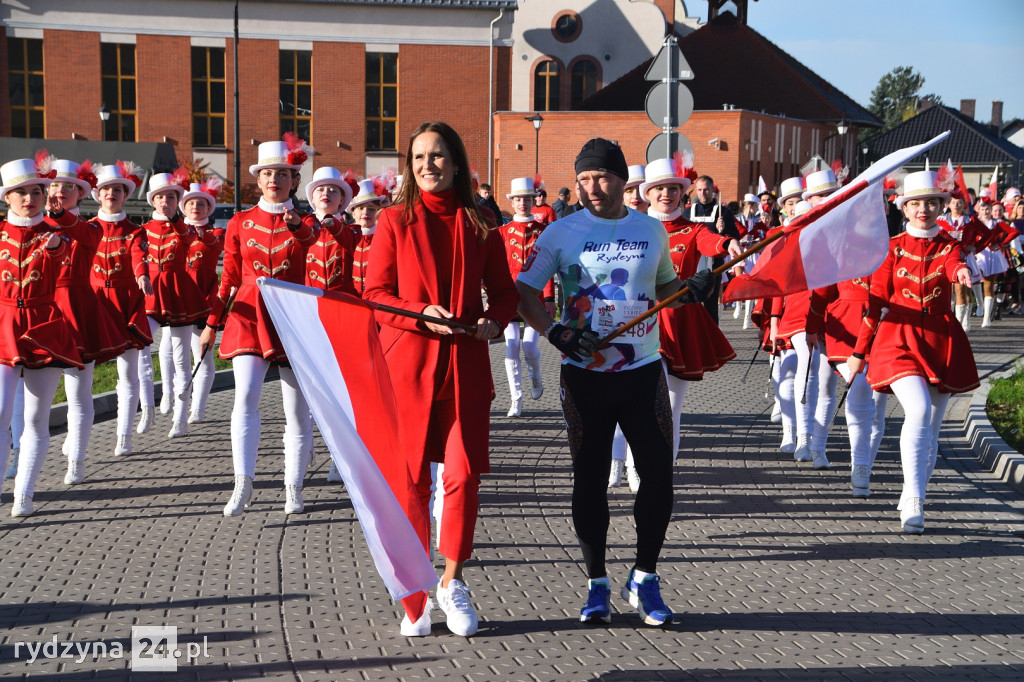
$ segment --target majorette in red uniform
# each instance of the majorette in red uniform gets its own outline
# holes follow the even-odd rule
[[[118,404],[117,431],[118,441],[114,451],[115,456],[132,453],[131,428],[139,401],[140,384],[138,367],[140,351],[153,342],[145,309],[145,296],[152,291],[144,250],[144,231],[127,218],[121,207],[138,185],[141,169],[133,163],[119,161],[113,165],[98,165],[94,167],[97,178],[96,188],[92,190],[92,198],[101,204],[97,217],[89,221],[100,229],[102,235],[93,262],[91,283],[102,304],[120,328],[128,343],[128,348],[117,358],[118,380],[117,386]]]
[[[355,246],[358,239],[354,231],[348,227],[342,214],[348,206],[354,194],[355,179],[350,172],[343,173],[332,167],[323,167],[316,170],[312,180],[305,188],[307,200],[312,208],[321,227],[317,240],[307,251],[306,258],[305,285],[319,289],[354,294],[355,290],[352,281],[352,271]]]
[[[51,218],[43,215],[49,178],[41,178],[35,160],[19,159],[0,166],[0,197],[9,205],[9,213],[0,224],[0,466],[5,471],[11,444],[10,427],[19,377],[24,376],[25,392],[25,426],[20,442],[20,456],[15,485],[12,517],[31,515],[34,486],[48,449],[50,407],[64,366],[83,368],[71,327],[65,321],[53,299],[61,261],[70,251],[67,241],[52,232],[59,226],[73,225],[79,218],[65,211]]]
[[[232,450],[235,480],[234,491],[223,512],[225,516],[239,515],[250,502],[260,436],[259,401],[264,378],[271,365],[279,366],[283,404],[286,422],[284,439],[286,514],[299,513],[305,509],[301,491],[312,445],[312,420],[309,410],[257,286],[256,279],[263,277],[304,284],[307,251],[317,240],[319,225],[313,215],[297,213],[289,196],[298,181],[298,170],[313,151],[300,139],[287,132],[284,142],[264,142],[258,148],[258,162],[249,167],[262,193],[258,206],[235,214],[228,223],[218,304],[209,316],[199,344],[205,348],[213,345],[220,311],[228,301],[233,289],[237,289],[232,307],[227,317],[219,350],[221,358],[232,359],[236,387],[231,426]]]
[[[939,431],[950,393],[969,392],[980,385],[970,344],[960,324],[955,321],[950,309],[950,282],[970,283],[970,273],[963,261],[959,244],[942,232],[935,223],[948,193],[940,191],[935,172],[923,171],[906,175],[903,194],[896,201],[908,222],[906,232],[890,239],[887,258],[872,276],[869,306],[861,327],[856,348],[848,361],[851,373],[861,372],[867,352],[872,358],[866,377],[873,389],[894,393],[904,409],[905,417],[900,440],[904,484],[900,502],[901,522],[904,532],[921,533],[924,528],[923,508],[925,489],[936,462]]]
[[[187,254],[187,272],[204,296],[212,311],[216,305],[219,282],[217,269],[224,242],[224,229],[211,225],[210,221],[223,182],[215,176],[209,176],[201,183],[191,183],[189,190],[182,197],[181,204],[185,225],[213,236],[213,241],[194,240]],[[194,360],[202,364],[193,381],[192,392],[192,402],[188,419],[188,424],[201,423],[205,420],[205,406],[215,378],[215,366],[213,352],[201,353],[200,334],[207,321],[201,318],[192,328],[191,347]],[[166,345],[162,342],[160,352],[162,367],[171,361],[170,335]],[[174,389],[165,381],[163,390],[168,393]]]
[[[350,204],[349,209],[355,221],[353,227],[358,229],[359,238],[356,245],[353,263],[353,282],[357,295],[362,297],[365,292],[365,281],[371,246],[376,227],[378,211],[390,203],[389,191],[395,180],[394,172],[390,172],[370,179],[359,181],[357,193]]]
[[[959,165],[954,171],[951,161],[937,170],[939,187],[950,194],[948,211],[937,223],[941,229],[961,245],[963,258],[972,276],[973,285],[977,285],[979,306],[983,297],[981,289],[982,275],[976,259],[976,253],[984,247],[988,232],[978,220],[965,214],[965,209],[971,198],[966,193],[962,171]],[[970,319],[973,313],[972,288],[953,282],[953,288],[956,301],[955,316],[965,331],[970,331]]]
[[[61,262],[56,285],[55,301],[67,323],[72,327],[84,365],[83,369],[68,367],[63,370],[68,409],[67,414],[68,427],[62,450],[68,461],[68,471],[64,481],[70,485],[81,483],[85,475],[84,462],[94,420],[94,406],[92,392],[94,365],[118,357],[129,346],[124,334],[100,301],[90,284],[90,274],[101,235],[96,226],[79,218],[74,224],[61,228],[59,234],[70,236],[69,253]],[[52,178],[49,188],[50,212],[65,211],[78,217],[80,203],[91,190],[95,180],[89,160],[80,165],[72,161],[53,159],[49,162]]]
[[[982,276],[983,298],[983,328],[990,327],[995,303],[995,293],[996,281],[1010,266],[1004,251],[1017,236],[1017,231],[1002,220],[1003,205],[983,197],[978,203],[984,206],[978,212],[981,217],[980,221],[985,230],[986,237],[983,245],[979,250],[976,256]]]
[[[144,243],[153,291],[146,296],[146,308],[151,334],[155,336],[157,328],[162,328],[161,347],[168,336],[171,349],[171,362],[161,365],[162,377],[169,377],[173,401],[172,425],[167,437],[172,438],[184,436],[187,432],[187,413],[191,390],[191,369],[190,356],[192,332],[196,323],[211,311],[206,298],[187,271],[187,257],[192,244],[198,241],[213,244],[215,237],[186,225],[179,211],[180,200],[188,186],[187,171],[180,168],[175,174],[159,173],[150,177],[147,201],[154,209],[151,220],[143,225],[146,239]],[[155,414],[152,357],[150,352],[140,354],[140,374],[142,413],[137,431],[142,434],[151,426]],[[166,414],[171,408],[171,396],[165,393],[161,401],[161,411]]]
[[[510,192],[505,195],[513,207],[512,220],[501,227],[500,232],[504,243],[508,266],[514,281],[532,252],[537,239],[548,223],[537,221],[537,214],[532,213],[534,197],[538,194],[532,177],[514,178],[510,184]],[[529,325],[523,325],[518,316],[505,327],[504,334],[506,348],[505,361],[506,372],[510,390],[510,408],[506,416],[517,418],[521,416],[523,395],[520,349],[524,357],[531,386],[531,399],[536,400],[542,396],[544,388],[542,382],[537,331]],[[541,295],[553,311],[555,294],[553,281],[549,281]]]

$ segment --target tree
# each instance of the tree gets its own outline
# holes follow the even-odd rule
[[[883,122],[883,130],[890,129],[917,113],[920,99],[919,93],[926,79],[911,66],[900,66],[884,75],[871,93],[871,100],[868,110]]]

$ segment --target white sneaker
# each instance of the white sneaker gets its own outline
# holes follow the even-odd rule
[[[27,495],[15,495],[14,503],[11,512],[11,517],[26,517],[32,515],[33,511],[33,504],[32,497]]]
[[[141,415],[139,423],[136,430],[138,434],[146,433],[151,427],[153,423],[155,415],[155,411],[154,406],[148,405],[142,405],[141,410]]]
[[[205,411],[203,410],[193,409],[190,414],[188,420],[189,424],[203,423],[205,419]]]
[[[799,462],[804,462],[811,461],[810,440],[808,436],[804,435],[802,436],[797,436],[796,444],[793,451],[794,457],[794,461]]]
[[[433,607],[432,600],[428,598],[422,615],[415,623],[411,622],[407,613],[403,618],[400,629],[400,634],[405,637],[422,637],[431,634],[431,628],[432,624],[431,619],[430,612]]]
[[[292,485],[285,485],[286,497],[286,502],[284,508],[285,514],[294,514],[304,512],[304,501],[302,495],[302,486]]]
[[[815,451],[811,451],[812,459],[812,465],[815,470],[819,470],[830,469],[831,467],[830,463],[824,451],[817,452]]]
[[[770,421],[773,423],[782,423],[782,412],[781,405],[776,401],[773,410],[770,417]]]
[[[132,443],[132,438],[131,434],[123,434],[118,436],[118,441],[114,451],[114,456],[121,456],[130,454],[133,452]]]
[[[513,399],[510,408],[506,417],[517,418],[521,417],[522,407],[522,399]]]
[[[780,452],[787,454],[792,454],[796,449],[796,443],[792,429],[784,428],[780,445]]]
[[[185,436],[188,431],[188,426],[187,422],[174,422],[168,434],[168,438],[176,438]]]
[[[439,585],[437,589],[437,598],[439,607],[443,610],[447,617],[447,627],[454,634],[466,637],[474,635],[478,629],[478,618],[469,598],[470,589],[458,579],[452,579],[446,589]]]
[[[76,460],[69,460],[67,473],[64,479],[64,483],[68,485],[74,485],[82,483],[84,480],[85,475],[84,470],[84,462]]]
[[[620,486],[625,468],[625,461],[613,458],[611,464],[610,476],[609,477],[608,487],[611,488]]]
[[[172,405],[172,396],[170,391],[166,391],[162,393],[160,404],[159,407],[161,414],[167,414],[170,412]]]
[[[5,473],[5,478],[10,479],[15,478],[17,471],[18,459],[20,448],[13,448],[8,468]]]
[[[344,481],[339,471],[335,465],[333,459],[332,459],[329,471],[327,477],[327,481],[331,483],[340,483]]]
[[[852,496],[859,498],[866,498],[870,496],[870,476],[871,470],[868,465],[854,465],[851,472]]]
[[[232,495],[223,511],[224,516],[239,516],[244,510],[244,508],[249,506],[253,495],[252,478],[246,475],[235,475],[235,486]]]
[[[637,493],[640,486],[640,478],[635,466],[626,466],[626,475],[629,488],[632,493]]]
[[[912,498],[903,502],[900,516],[902,528],[905,533],[922,534],[924,530],[923,503],[920,498]]]

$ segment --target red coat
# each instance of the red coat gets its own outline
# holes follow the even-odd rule
[[[1017,230],[1005,222],[993,220],[991,228],[986,228],[982,226],[986,231],[986,237],[984,247],[994,251],[999,251],[1010,244],[1018,235]]]
[[[364,234],[360,232],[353,256],[352,280],[357,295],[361,297],[364,295],[366,287],[365,281],[371,246],[374,233]]]
[[[83,368],[72,329],[64,319],[54,301],[55,288],[61,260],[71,252],[66,239],[62,239],[56,249],[44,248],[43,236],[58,224],[48,217],[33,226],[19,226],[5,220],[0,221],[0,363],[13,367],[19,364],[32,370],[54,362],[70,367]],[[66,212],[61,219],[61,224],[70,225],[77,221],[77,216]]]
[[[325,216],[317,240],[307,251],[306,258],[305,285],[329,291],[339,291],[350,294],[355,294],[352,275],[355,246],[358,240],[354,232],[337,218],[332,216]]]
[[[454,274],[450,292],[441,292],[437,257],[425,206],[419,203],[408,225],[402,218],[402,205],[382,210],[373,241],[373,255],[367,272],[365,299],[419,313],[429,305],[450,301],[448,308],[458,321],[473,324],[485,316],[504,328],[515,314],[520,299],[508,269],[500,233],[492,229],[483,240],[477,235],[461,205],[457,210],[454,238]],[[489,473],[488,445],[490,404],[493,397],[488,344],[461,333],[443,337],[427,330],[423,323],[410,318],[378,312],[375,316],[381,325],[380,338],[396,393],[401,419],[399,434],[400,449],[407,454],[414,477],[422,468],[442,343],[449,344],[454,390],[456,419],[469,460],[470,472]],[[487,292],[487,308],[482,304],[481,281]]]
[[[545,224],[534,220],[527,222],[519,222],[514,219],[499,228],[504,243],[509,270],[513,280],[516,280],[527,259],[532,252],[538,238],[545,228]],[[554,283],[552,278],[545,286],[541,296],[543,298],[551,297],[555,295]]]
[[[213,242],[205,242],[201,240],[195,240],[190,246],[186,260],[188,274],[197,285],[212,309],[217,293],[219,281],[217,271],[219,259],[224,247],[224,236],[225,230],[221,228],[212,228],[208,225],[202,226],[206,233],[213,236]]]
[[[111,317],[124,330],[131,348],[141,349],[153,342],[146,313],[145,297],[138,285],[137,277],[150,274],[145,259],[143,230],[125,217],[117,222],[109,222],[97,217],[89,221],[101,228],[102,236],[93,262],[92,285]]]
[[[736,357],[735,352],[702,303],[693,303],[674,308],[665,308],[658,313],[660,334],[661,352],[666,359],[668,372],[684,380],[700,380],[705,372],[717,370]],[[675,272],[683,280],[695,274],[701,255],[718,256],[726,253],[724,245],[731,238],[709,231],[704,223],[693,223],[681,216],[663,223],[668,233],[669,249]]]
[[[146,313],[164,326],[177,326],[194,324],[209,313],[210,307],[204,294],[187,272],[187,258],[192,245],[198,241],[211,245],[215,242],[215,237],[205,232],[202,238],[198,237],[196,230],[186,225],[182,218],[171,221],[153,219],[143,226],[147,237],[144,248],[146,252],[153,291],[146,299]]]
[[[90,274],[92,270],[96,251],[102,236],[101,231],[94,225],[77,217],[73,223],[62,225],[59,233],[71,237],[68,254],[61,260],[56,284],[55,301],[63,316],[73,330],[79,354],[84,362],[94,361],[100,363],[113,359],[124,352],[129,346],[126,330],[113,319],[90,284]]]
[[[937,224],[947,235],[960,243],[964,253],[972,253],[983,248],[989,235],[987,228],[977,219],[962,215],[959,220],[950,219],[949,221],[942,219],[938,220]]]
[[[317,240],[318,223],[312,215],[303,215],[299,226],[293,232],[280,214],[272,214],[256,206],[233,215],[226,229],[222,277],[218,294],[219,304],[214,306],[207,321],[210,326],[216,325],[223,305],[228,301],[231,288],[237,288],[234,304],[225,322],[219,353],[221,358],[228,359],[240,354],[253,354],[275,363],[287,363],[287,357],[256,284],[257,278],[266,277],[299,284],[304,282],[306,250]]]
[[[868,308],[871,277],[856,278],[814,290],[811,295],[806,330],[807,334],[823,334],[828,360],[832,362],[846,362],[854,350],[864,316]]]
[[[919,238],[905,232],[890,239],[888,254],[879,269],[872,275],[869,308],[859,331],[856,353],[871,353],[872,360],[868,367],[867,381],[876,390],[891,393],[890,384],[905,376],[921,376],[944,393],[959,393],[973,390],[980,385],[971,346],[961,326],[950,313],[950,286],[961,269],[966,270],[960,245],[940,230],[934,238]],[[882,307],[889,309],[885,316],[881,317]]]

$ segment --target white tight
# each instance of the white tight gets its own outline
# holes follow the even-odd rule
[[[866,366],[865,370],[858,374],[849,385],[845,407],[845,411],[851,450],[852,466],[865,465],[872,468],[884,433],[888,394],[872,390],[866,379]],[[846,380],[849,375],[848,364],[840,363],[836,369]]]
[[[798,437],[809,437],[812,433],[812,420],[818,395],[818,373],[817,364],[821,357],[817,349],[810,350],[807,346],[805,333],[794,334],[790,339],[793,349],[784,351],[776,362],[781,361],[778,392],[783,416],[783,427],[795,428],[795,432]],[[807,402],[802,404],[806,384]],[[808,372],[809,364],[812,371]]]
[[[117,432],[118,436],[130,434],[138,406],[140,385],[139,376],[139,357],[140,353],[139,349],[130,348],[116,358],[118,377],[116,389],[118,398],[117,423]]]
[[[904,481],[900,504],[909,499],[918,498],[925,501],[925,489],[937,461],[938,439],[942,419],[951,394],[940,393],[936,387],[927,383],[922,376],[908,376],[893,382],[890,387],[902,406],[905,414],[900,440],[900,447]]]
[[[232,359],[235,382],[235,399],[231,419],[231,436],[234,474],[254,477],[261,430],[259,404],[264,377],[272,364],[261,357],[252,355],[240,355]],[[281,366],[280,371],[283,409],[286,420],[284,437],[285,471],[284,484],[302,486],[308,464],[308,459],[312,444],[312,421],[308,405],[300,389],[292,369]]]
[[[15,395],[18,387],[19,376],[23,375],[25,388],[24,407],[24,429],[20,441],[20,452],[14,494],[32,496],[35,484],[44,462],[49,446],[49,421],[50,409],[61,375],[61,367],[44,367],[36,369],[26,369],[19,365],[15,367],[0,364],[0,464],[5,472],[11,444],[9,430],[14,411]]]
[[[186,421],[191,389],[185,387],[191,376],[190,354],[194,325],[172,326],[161,327],[153,317],[148,317],[151,333],[156,339],[156,329],[162,329],[158,354],[164,395],[171,395],[173,399],[173,421],[177,423]],[[152,355],[148,351],[140,354],[139,368],[143,405],[154,406],[154,393]],[[184,391],[184,400],[179,400],[178,395]]]
[[[192,385],[192,392],[193,402],[192,409],[201,413],[205,412],[206,403],[212,389],[215,377],[215,370],[214,351],[210,350],[201,360],[201,366]],[[201,331],[193,325],[191,339],[191,348],[194,359],[198,362],[201,355],[199,343]],[[163,356],[163,351],[161,346],[161,359]]]
[[[538,344],[538,332],[529,325],[525,325],[525,330],[520,334],[520,322],[512,321],[505,328],[504,335],[506,342],[506,372],[509,380],[510,390],[512,400],[522,400],[521,379],[520,348],[525,357],[531,377],[536,377],[540,376],[540,352]]]
[[[87,362],[83,370],[71,368],[63,369],[65,392],[67,396],[67,419],[66,450],[69,461],[83,462],[86,458],[86,453],[94,420],[95,412],[92,393],[93,378],[95,362]]]
[[[690,382],[671,375],[666,370],[666,374],[673,420],[673,464],[676,461],[680,443],[681,413],[683,408],[688,387]],[[631,449],[628,445],[620,427],[617,424],[613,440],[612,453],[613,459],[625,460],[628,465],[632,466],[633,460]],[[664,359],[661,366],[666,367]]]
[[[836,390],[838,382],[838,375],[827,360],[827,354],[819,351],[817,366],[817,383],[818,387],[816,405],[814,413],[813,435],[811,449],[815,452],[825,452],[828,436],[833,423],[836,406]]]
[[[153,407],[155,402],[154,399],[154,377],[151,350],[148,346],[144,351],[139,354],[138,361],[138,372],[140,385],[141,395],[140,399],[143,406]],[[160,329],[159,323],[152,317],[147,317],[152,339],[156,340],[157,334],[157,330]]]

